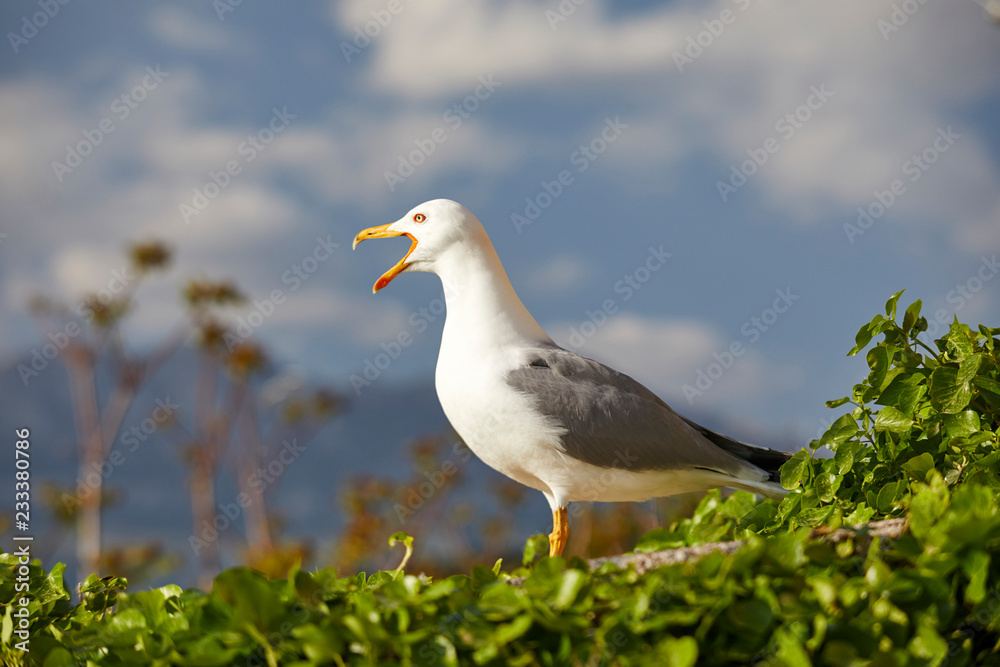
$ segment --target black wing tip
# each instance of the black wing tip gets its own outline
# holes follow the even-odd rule
[[[711,430],[685,417],[681,417],[685,422],[704,437],[718,447],[726,452],[762,469],[769,474],[769,481],[779,482],[779,469],[793,454],[778,450],[742,442]]]

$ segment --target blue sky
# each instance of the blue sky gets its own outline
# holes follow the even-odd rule
[[[0,78],[0,359],[7,363],[44,341],[24,308],[33,291],[61,294],[72,304],[87,290],[113,289],[128,242],[156,236],[176,248],[178,261],[168,276],[150,282],[128,326],[138,344],[155,342],[179,316],[175,286],[186,275],[233,278],[269,315],[253,316],[254,303],[232,309],[231,318],[259,321],[252,333],[280,362],[344,389],[402,335],[410,341],[374,381],[401,384],[431,381],[442,321],[437,278],[405,274],[374,297],[370,285],[406,251],[406,240],[349,246],[357,230],[397,219],[421,201],[442,197],[460,200],[483,220],[521,298],[556,341],[637,377],[682,412],[713,413],[745,425],[738,435],[809,440],[833,416],[822,401],[844,395],[863,372],[863,360],[844,358],[856,331],[899,288],[943,318],[1000,325],[1000,186],[1000,29],[976,2],[771,2],[766,0],[654,3],[431,2],[181,3],[42,2],[4,2]],[[272,308],[262,302],[277,290],[284,299]]]

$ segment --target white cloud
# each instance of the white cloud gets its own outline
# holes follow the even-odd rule
[[[50,161],[61,158],[66,142],[78,141],[81,130],[93,127],[109,112],[112,95],[91,95],[42,76],[0,85],[0,170],[5,210],[24,224],[5,246],[5,299],[18,310],[35,290],[72,299],[107,286],[111,271],[123,265],[123,251],[133,240],[161,238],[174,248],[177,264],[165,284],[144,289],[141,306],[129,319],[128,330],[141,340],[154,340],[183,314],[177,300],[177,280],[208,270],[209,278],[233,278],[253,297],[268,291],[285,266],[248,273],[247,267],[266,261],[274,244],[314,228],[318,221],[278,185],[279,179],[293,179],[325,202],[376,205],[390,194],[383,172],[397,168],[397,156],[415,149],[414,142],[444,125],[447,136],[402,188],[420,188],[446,173],[502,169],[518,159],[519,139],[497,135],[474,116],[455,129],[441,118],[446,107],[418,112],[403,108],[380,115],[361,113],[366,101],[331,109],[328,118],[316,123],[296,119],[250,163],[239,154],[238,145],[259,128],[239,123],[206,123],[199,118],[210,91],[198,71],[169,67],[170,74],[128,118],[116,120],[115,128],[60,185],[52,175]],[[369,342],[384,332],[403,330],[406,312],[399,303],[384,299],[373,305],[340,295],[332,284],[316,292],[300,293],[275,315],[274,327],[286,330],[321,325],[353,342]],[[204,189],[210,171],[219,172],[233,159],[241,161],[242,172],[186,224],[179,205],[193,205],[194,188]],[[143,69],[129,68],[107,87],[113,91],[132,89]]]
[[[51,197],[51,188],[47,186],[52,173],[50,161],[63,159],[66,143],[73,139],[79,139],[81,128],[66,111],[68,105],[66,96],[57,86],[37,78],[24,78],[0,83],[0,194],[3,198],[6,217],[17,218],[31,210],[32,204],[43,198]]]
[[[967,224],[960,225],[955,232],[958,244],[964,249],[971,253],[979,253],[986,249],[996,248],[1000,247],[1000,201],[996,201],[994,209],[985,211],[979,219],[967,220]]]
[[[315,196],[326,202],[337,203],[345,201],[368,206],[376,206],[394,193],[426,190],[431,183],[457,172],[474,173],[486,176],[507,170],[522,158],[528,143],[524,137],[495,130],[473,115],[457,126],[445,120],[446,105],[436,109],[413,110],[404,107],[385,114],[362,113],[359,107],[339,107],[321,124],[300,124],[291,126],[268,150],[266,168],[273,173],[293,174],[297,181],[309,187]]]
[[[380,340],[407,328],[406,311],[399,302],[374,303],[372,299],[347,294],[333,286],[324,286],[319,289],[285,293],[286,300],[274,313],[272,330],[288,331],[310,325],[321,325],[323,330],[343,334],[356,342],[370,345],[373,340]]]
[[[567,22],[558,24],[554,31],[546,17],[546,5],[520,0],[502,3],[473,3],[451,0],[431,3],[410,2],[383,27],[369,30],[377,34],[366,48],[374,51],[372,86],[379,90],[419,99],[461,92],[474,85],[477,77],[492,74],[505,85],[541,82],[555,76],[578,80],[661,67],[668,59],[670,46],[683,35],[670,21],[670,10],[662,10],[615,22],[605,21],[599,3],[580,4]],[[378,9],[363,0],[345,2],[337,1],[330,4],[334,24],[350,44],[356,29],[373,20],[371,12]]]
[[[524,283],[526,290],[550,294],[562,293],[579,285],[587,277],[586,263],[578,257],[565,254],[559,254],[530,270]]]
[[[717,179],[727,180],[730,164],[738,164],[770,137],[779,139],[780,149],[750,180],[772,207],[803,223],[847,215],[897,176],[902,163],[941,127],[961,126],[955,111],[982,100],[995,83],[995,32],[971,4],[965,11],[928,2],[898,31],[884,36],[877,23],[892,13],[892,2],[802,3],[792,6],[772,0],[735,3],[724,0],[696,6],[679,4],[617,18],[608,17],[600,5],[585,2],[553,30],[545,14],[552,7],[523,0],[499,4],[452,1],[408,4],[372,37],[367,65],[371,90],[419,103],[462,94],[482,75],[491,74],[504,83],[503,96],[537,94],[536,87],[604,91],[622,100],[623,120],[632,124],[608,159],[631,167],[630,187],[661,190],[671,187],[671,170],[685,163],[694,149],[714,151],[723,161]],[[966,249],[970,238],[993,237],[991,216],[999,201],[992,184],[1000,181],[998,166],[983,155],[971,155],[951,167],[953,177],[933,173],[898,206],[895,213],[938,225],[945,208],[951,218],[962,218],[954,232],[955,242]],[[776,131],[775,122],[807,101],[812,86],[824,86],[835,94],[790,136]],[[366,24],[381,7],[360,1],[331,3],[331,16],[343,36]],[[678,73],[672,55],[683,52],[690,37],[711,42]],[[705,40],[706,21],[716,21],[724,10],[735,18],[718,36]],[[970,148],[984,144],[975,128],[962,126]],[[960,207],[951,186],[966,183]],[[545,146],[545,136],[531,137],[531,147]]]
[[[205,120],[216,91],[206,70],[170,66],[170,76],[60,185],[52,175],[51,162],[107,115],[113,98],[143,80],[145,63],[120,65],[108,84],[108,57],[82,59],[64,78],[32,71],[0,82],[0,188],[5,214],[21,228],[3,247],[6,298],[26,293],[29,283],[80,287],[100,280],[129,239],[165,236],[185,259],[178,271],[209,265],[237,277],[271,250],[283,235],[316,222],[311,206],[282,186],[291,180],[323,205],[377,208],[391,195],[412,202],[454,173],[467,177],[469,190],[495,191],[495,181],[535,159],[564,158],[617,107],[629,127],[606,157],[630,187],[661,194],[696,151],[716,157],[720,176],[773,132],[776,120],[802,103],[813,85],[825,84],[836,93],[751,180],[773,208],[799,220],[848,216],[897,175],[903,161],[930,141],[937,128],[953,125],[963,138],[892,208],[891,216],[945,229],[959,249],[975,254],[999,241],[998,163],[977,128],[962,125],[995,88],[996,33],[973,4],[963,9],[927,2],[903,29],[884,41],[875,20],[891,11],[892,1],[792,4],[756,0],[742,13],[734,2],[676,3],[612,18],[600,3],[584,3],[553,31],[545,14],[549,5],[520,0],[505,3],[409,2],[374,38],[364,60],[349,64],[358,89],[329,107],[324,118],[299,118],[189,226],[182,222],[177,206],[236,154],[237,144],[259,128],[242,121]],[[183,50],[240,52],[240,37],[211,16],[170,5],[151,9],[145,27],[162,43]],[[681,74],[670,56],[725,8],[738,18]],[[491,74],[502,86],[460,128],[449,128],[442,117],[450,104],[475,90],[478,77]],[[447,138],[393,194],[384,176],[437,127],[446,127]],[[384,3],[338,2],[329,5],[340,38],[347,38]],[[558,257],[537,279],[566,287],[581,275],[572,258]],[[769,372],[749,353],[717,389]],[[649,321],[631,333],[677,335],[690,357],[703,343]],[[359,305],[334,298],[331,304],[314,303],[311,315],[338,316]],[[617,317],[588,346],[628,331]],[[566,105],[565,124],[553,128],[552,105]],[[400,309],[383,303],[385,328],[398,320]],[[591,119],[576,100],[603,101]],[[537,130],[510,110],[541,117]]]
[[[109,295],[121,292],[134,276],[121,254],[107,249],[99,249],[82,246],[71,246],[56,251],[52,263],[52,269],[58,290],[62,293],[80,295],[92,292],[104,291]]]
[[[708,119],[701,136],[717,138],[716,149],[730,165],[747,160],[746,150],[759,148],[767,137],[776,137],[781,149],[751,178],[773,205],[790,213],[793,220],[812,221],[870,202],[874,189],[883,188],[898,175],[904,161],[931,142],[937,129],[951,125],[969,135],[969,145],[980,145],[975,129],[962,126],[955,109],[978,102],[995,79],[986,63],[995,56],[995,36],[974,13],[962,13],[943,5],[927,4],[897,33],[884,40],[876,24],[893,10],[890,2],[808,3],[791,6],[766,0],[754,3],[681,75],[673,78],[681,100],[701,99],[707,85],[730,93],[728,104],[718,104],[709,113],[699,101],[694,111]],[[976,157],[953,164],[957,180],[976,182],[959,207],[982,211],[998,200],[986,182],[1000,179],[996,165]],[[918,195],[909,194],[896,211],[939,223],[926,206],[938,201],[955,213],[957,199],[942,174],[929,174]],[[777,121],[806,102],[813,86],[824,86],[834,94],[789,136],[776,130]],[[719,176],[722,181],[729,177],[728,167]],[[695,94],[684,94],[689,85]]]
[[[207,178],[209,169],[214,171],[223,170],[227,162],[242,159],[238,152],[239,145],[245,140],[250,128],[220,127],[199,127],[175,117],[171,124],[157,132],[145,134],[140,148],[141,156],[162,173],[167,174],[187,173],[199,179]]]
[[[235,43],[230,25],[224,28],[217,22],[213,22],[186,9],[175,5],[158,5],[151,10],[147,19],[148,27],[153,36],[169,46],[185,50],[206,51],[230,51]]]
[[[217,198],[208,202],[203,211],[190,217],[190,222],[186,223],[176,206],[163,223],[186,227],[183,231],[171,233],[170,237],[179,237],[196,241],[201,251],[252,245],[254,241],[277,237],[279,233],[293,228],[299,209],[292,200],[258,183],[240,182],[221,192]],[[192,199],[184,200],[189,206],[195,195],[191,193]]]

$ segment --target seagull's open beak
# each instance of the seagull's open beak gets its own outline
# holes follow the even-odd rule
[[[356,247],[363,240],[374,238],[386,238],[402,236],[407,236],[412,242],[409,249],[402,259],[380,277],[373,286],[373,294],[388,285],[397,275],[405,270],[410,264],[406,261],[417,245],[417,239],[409,233],[390,230],[391,223],[385,225],[369,228],[358,233],[354,239],[352,249]]]

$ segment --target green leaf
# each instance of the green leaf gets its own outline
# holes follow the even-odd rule
[[[227,569],[217,576],[213,583],[212,592],[232,608],[238,622],[249,624],[268,631],[279,625],[282,606],[280,597],[277,591],[263,575],[256,571],[245,567]]]
[[[810,463],[809,453],[805,450],[800,450],[781,466],[780,471],[780,479],[782,486],[786,489],[790,490],[795,488],[800,484],[807,473]]]
[[[906,461],[901,467],[906,472],[914,479],[921,482],[925,481],[928,472],[934,468],[934,459],[929,453],[925,452]]]
[[[955,360],[959,360],[976,354],[974,341],[975,339],[968,326],[959,322],[956,317],[944,339],[945,343],[945,348],[949,355]]]
[[[953,437],[966,437],[971,435],[980,431],[980,419],[979,415],[976,411],[967,409],[955,414],[944,415],[944,428],[948,436]]]
[[[1000,328],[992,329],[982,324],[980,324],[978,328],[980,334],[983,338],[983,346],[988,352],[992,353],[995,348],[995,340],[994,336],[1000,333]]]
[[[893,377],[889,383],[883,388],[875,403],[879,405],[892,405],[908,416],[912,416],[920,399],[924,396],[927,390],[925,383],[926,377],[924,372],[901,372]]]
[[[894,320],[896,315],[897,302],[905,290],[905,289],[893,294],[887,301],[885,305],[885,309],[886,317],[890,320]]]
[[[777,507],[771,503],[763,502],[758,504],[741,518],[738,525],[738,529],[747,531],[758,532],[769,525],[775,518],[777,514]]]
[[[12,614],[14,610],[14,605],[9,604],[5,606],[3,618],[0,622],[0,642],[6,645],[10,645],[13,634],[13,619]]]
[[[929,380],[929,392],[932,406],[943,414],[954,414],[966,408],[972,397],[972,387],[968,379],[959,379],[959,369],[953,365],[937,367],[931,374]]]
[[[894,346],[890,346],[885,344],[880,344],[873,348],[867,353],[866,358],[868,364],[871,370],[868,381],[873,388],[881,389],[891,366],[892,356],[895,350]]]
[[[909,518],[910,527],[914,535],[924,540],[933,528],[945,513],[948,508],[947,500],[948,496],[948,489],[942,477],[938,474],[930,473],[928,483],[924,485],[920,484],[916,485],[915,492],[911,500]]]
[[[768,630],[774,619],[774,615],[769,605],[761,599],[752,599],[734,602],[726,611],[727,620],[740,632],[748,632],[753,634],[762,635]]]
[[[909,334],[919,319],[921,307],[921,301],[919,298],[909,306],[905,311],[902,328],[905,333]]]
[[[860,502],[851,513],[844,517],[844,524],[854,526],[861,525],[870,521],[874,517],[876,512],[864,502]]]
[[[404,545],[405,552],[401,562],[394,572],[394,578],[398,578],[402,573],[406,565],[410,559],[413,553],[413,537],[404,532],[397,532],[390,536],[388,543],[390,547],[400,543]]]
[[[694,637],[688,636],[678,638],[668,637],[665,642],[665,652],[668,657],[667,667],[693,667],[697,664],[699,653],[698,641]]]
[[[74,667],[78,664],[74,658],[72,653],[63,647],[59,646],[48,653],[42,667]]]
[[[819,440],[823,445],[834,446],[846,441],[856,436],[859,432],[858,423],[851,414],[844,414],[836,420],[827,430]]]
[[[834,508],[831,504],[823,507],[815,507],[801,510],[794,518],[795,522],[800,526],[809,527],[814,527],[822,524],[832,513]]]
[[[529,537],[524,546],[522,562],[525,567],[529,566],[538,558],[548,553],[548,538],[546,535],[538,534]]]
[[[838,474],[842,475],[852,469],[856,455],[862,444],[855,440],[850,440],[840,444],[836,450],[833,459],[837,469]]]
[[[911,642],[909,648],[911,654],[920,659],[929,662],[923,664],[942,664],[949,651],[949,644],[933,627],[926,623],[918,625],[916,636]]]
[[[850,400],[850,397],[844,397],[839,399],[831,400],[825,402],[825,406],[828,408],[835,408],[840,406],[846,403]]]
[[[146,619],[138,609],[130,609],[122,612],[109,615],[104,626],[107,644],[111,646],[125,647],[134,645],[138,637],[148,630]]]
[[[815,486],[818,498],[824,503],[832,501],[843,480],[843,478],[830,472],[823,472],[816,475],[815,480]]]
[[[533,620],[531,616],[525,614],[515,618],[512,622],[498,626],[493,636],[498,645],[502,646],[510,643],[525,634],[531,627]],[[567,572],[580,572],[576,570],[571,570]]]
[[[565,571],[557,594],[553,602],[553,607],[557,610],[563,610],[574,602],[578,594],[586,583],[585,575],[580,570],[570,569]]]
[[[987,598],[987,583],[989,575],[990,555],[984,551],[972,551],[964,558],[963,568],[970,581],[965,592],[965,599],[972,604],[979,604]]]
[[[871,322],[861,327],[855,337],[856,343],[854,347],[848,352],[848,356],[853,356],[862,349],[866,347],[876,333],[880,332],[880,327],[885,321],[881,315],[876,315]]]
[[[874,429],[882,431],[888,431],[896,433],[905,433],[909,431],[913,424],[913,420],[907,417],[897,409],[891,406],[886,406],[879,411],[874,424]]]
[[[682,533],[669,530],[663,528],[659,528],[648,532],[640,537],[634,549],[635,553],[646,553],[683,547],[688,545]]]
[[[332,663],[344,652],[344,642],[340,635],[322,630],[315,625],[310,624],[295,628],[292,632],[293,636],[301,642],[303,651],[308,659],[315,663]]]
[[[775,640],[777,644],[777,649],[775,657],[778,661],[777,664],[788,667],[812,667],[813,664],[801,642],[793,633],[789,627],[783,625],[775,634]]]
[[[979,391],[979,392],[990,405],[994,407],[1000,407],[1000,383],[994,380],[984,376],[977,376],[972,379],[972,383]]]
[[[959,359],[958,378],[960,382],[971,383],[978,373],[984,358],[983,354],[971,354]]]
[[[897,482],[887,482],[878,492],[875,506],[878,511],[887,514],[892,510],[897,496],[898,488]]]

